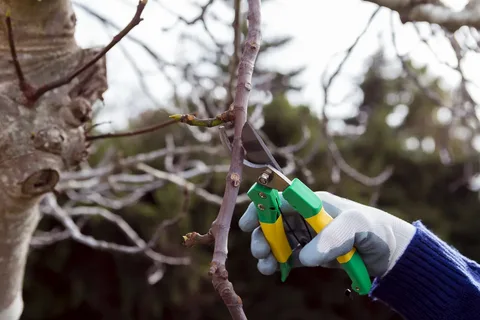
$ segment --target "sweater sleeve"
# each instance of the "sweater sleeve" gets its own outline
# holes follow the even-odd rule
[[[433,319],[438,320],[447,319],[451,320],[460,319],[480,319],[480,265],[473,261],[463,256],[456,250],[441,240],[425,227],[421,222],[417,220],[414,224],[417,228],[416,233],[403,254],[392,269],[384,277],[375,279],[369,297],[383,302],[407,319]]]

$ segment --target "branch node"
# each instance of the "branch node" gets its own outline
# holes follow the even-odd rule
[[[214,243],[214,238],[213,234],[210,229],[205,235],[202,235],[196,232],[190,232],[183,236],[183,240],[182,244],[186,247],[189,248],[194,246],[198,244],[207,245]]]
[[[233,186],[235,187],[239,187],[241,180],[241,179],[239,174],[234,172],[230,175],[230,179],[232,183]]]

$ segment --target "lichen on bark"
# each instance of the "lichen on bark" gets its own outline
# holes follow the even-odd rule
[[[92,103],[100,97],[107,88],[105,59],[103,58],[85,72],[69,83],[46,93],[33,103],[29,103],[20,89],[18,78],[13,63],[8,40],[7,26],[3,18],[0,24],[0,289],[0,320],[6,319],[13,320],[18,317],[18,311],[9,310],[16,298],[21,297],[24,271],[30,240],[39,220],[38,205],[43,195],[53,190],[57,182],[61,171],[75,167],[88,156],[88,144],[85,139],[85,125],[90,119]],[[71,73],[98,52],[94,49],[83,49],[78,46],[74,38],[76,18],[70,0],[0,0],[0,16],[5,17],[9,11],[13,30],[13,36],[19,62],[26,80],[35,88]]]

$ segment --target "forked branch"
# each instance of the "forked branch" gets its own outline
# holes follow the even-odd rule
[[[14,42],[12,25],[11,23],[10,12],[7,12],[6,17],[7,31],[9,44],[12,57],[21,90],[25,96],[27,104],[31,106],[42,96],[47,92],[54,89],[69,83],[76,77],[86,70],[91,67],[104,56],[111,49],[118,43],[136,26],[142,21],[141,15],[148,1],[149,0],[139,0],[136,11],[133,17],[126,27],[115,36],[113,38],[110,43],[106,46],[90,60],[74,71],[66,76],[48,83],[42,85],[36,88],[26,80],[23,73],[18,59]]]

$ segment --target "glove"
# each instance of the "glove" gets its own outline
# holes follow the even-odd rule
[[[342,198],[326,192],[315,192],[322,201],[325,209],[332,216],[333,221],[329,224],[317,235],[311,228],[307,227],[300,215],[280,196],[282,202],[280,208],[285,219],[292,228],[296,237],[285,228],[286,234],[293,249],[293,267],[311,267],[320,266],[330,268],[342,268],[335,258],[347,253],[355,246],[364,262],[371,277],[383,277],[395,264],[407,247],[416,232],[416,228],[411,224],[381,210]],[[251,203],[239,221],[239,225],[242,231],[251,233],[251,252],[254,258],[258,259],[257,268],[263,275],[270,275],[279,269],[279,265],[273,255],[260,227],[255,206]]]

